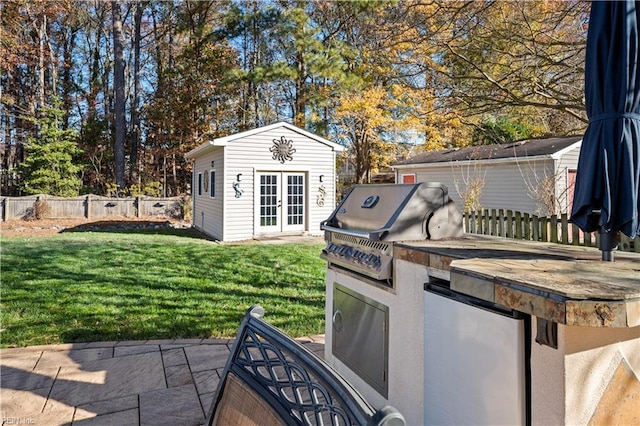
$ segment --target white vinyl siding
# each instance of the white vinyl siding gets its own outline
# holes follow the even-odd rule
[[[250,239],[275,232],[282,233],[307,233],[321,236],[320,223],[330,216],[335,206],[335,168],[336,152],[342,149],[339,145],[285,123],[278,123],[262,128],[212,140],[187,153],[187,158],[194,160],[194,181],[200,173],[208,178],[209,188],[200,188],[200,194],[207,193],[206,197],[194,197],[193,225],[211,237],[224,241],[236,241]],[[280,217],[275,227],[260,226],[259,178],[268,175],[277,175],[280,183],[283,178],[285,185],[279,189],[279,197],[286,197],[286,191],[295,189],[291,196],[277,201]],[[290,143],[290,151],[279,157],[273,141],[281,142],[283,138]]]
[[[486,165],[486,163],[474,165],[440,164],[431,164],[427,167],[411,168],[411,171],[416,173],[416,182],[441,182],[448,188],[449,196],[462,211],[463,205],[462,195],[469,181],[477,180],[484,182],[480,199],[481,206],[486,209],[508,209],[514,211],[527,212],[533,214],[537,208],[536,202],[531,195],[531,186],[538,176],[542,176],[546,173],[543,165],[539,161],[525,164],[507,163]],[[407,174],[408,170],[402,170],[401,174]]]
[[[196,228],[213,238],[223,240],[223,212],[224,200],[218,196],[212,198],[211,194],[220,194],[222,187],[219,176],[224,171],[223,158],[223,148],[219,147],[215,147],[198,157],[195,162],[194,167],[194,173],[198,176],[198,181],[203,183],[203,175],[207,175],[208,181],[207,196],[195,197],[193,213],[193,223]],[[199,193],[203,194],[203,185],[199,185]],[[214,164],[215,169],[211,166]]]
[[[235,198],[235,192],[231,185],[225,185],[225,195],[230,201],[227,205],[225,227],[225,240],[229,241],[253,238],[258,231],[256,220],[258,200],[253,188],[257,184],[257,172],[297,172],[305,175],[305,183],[306,205],[304,221],[306,225],[305,231],[312,234],[321,235],[320,222],[329,217],[335,204],[335,153],[331,147],[286,128],[276,128],[236,140],[230,141],[225,148],[227,169],[231,178],[235,179],[237,172],[242,174],[241,188],[244,192],[240,198]],[[292,160],[287,160],[283,163],[277,159],[273,159],[273,154],[269,149],[274,146],[273,139],[279,141],[282,136],[291,141],[292,148],[296,150],[291,154]],[[319,207],[320,186],[324,188],[324,200]]]
[[[449,195],[459,208],[463,208],[462,195],[469,182],[477,180],[484,182],[480,199],[481,206],[486,209],[501,209],[533,214],[541,214],[544,209],[543,203],[536,199],[535,193],[546,179],[555,178],[555,188],[556,214],[567,212],[568,197],[567,188],[569,181],[569,170],[576,170],[581,144],[577,143],[552,155],[545,156],[438,163],[430,163],[396,166],[396,182],[402,182],[402,176],[415,173],[417,182],[440,182],[448,187]]]

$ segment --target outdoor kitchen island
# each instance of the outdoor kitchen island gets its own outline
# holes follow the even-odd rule
[[[475,424],[500,422],[541,425],[558,424],[640,424],[640,254],[616,252],[614,262],[601,262],[601,252],[594,248],[557,245],[465,234],[462,238],[393,242],[393,283],[388,287],[358,276],[331,263],[327,267],[327,307],[326,358],[373,403],[395,405],[404,414],[408,424]],[[335,331],[334,295],[336,287],[383,306],[388,318],[385,395],[331,353]],[[471,335],[483,328],[485,315],[497,318],[500,310],[515,314],[513,324],[505,334],[511,341],[497,340],[485,329],[486,342]],[[496,393],[504,374],[509,375],[507,392]],[[482,312],[470,324],[467,313],[472,311]],[[514,353],[503,362],[503,352]],[[457,318],[457,306],[465,306]],[[471,301],[467,306],[462,303],[465,298]]]

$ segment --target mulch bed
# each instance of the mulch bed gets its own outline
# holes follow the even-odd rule
[[[56,233],[78,231],[76,232],[97,231],[112,231],[132,229],[190,228],[191,224],[187,222],[161,217],[132,218],[128,217],[115,217],[111,218],[81,219],[47,219],[30,221],[18,220],[12,220],[0,223],[0,233],[4,238],[52,235]]]

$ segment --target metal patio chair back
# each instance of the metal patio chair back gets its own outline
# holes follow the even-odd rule
[[[406,424],[403,417],[394,407],[386,406],[376,410],[343,378],[325,362],[302,345],[275,327],[262,320],[264,309],[258,305],[253,305],[243,319],[216,391],[206,424],[211,425],[372,425],[402,426]]]

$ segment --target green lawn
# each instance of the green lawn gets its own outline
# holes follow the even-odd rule
[[[204,337],[233,337],[246,308],[255,303],[263,304],[267,320],[294,337],[324,333],[324,262],[319,257],[322,244],[286,244],[280,245],[250,244],[222,245],[194,237],[186,231],[172,231],[181,235],[163,235],[143,233],[111,233],[89,232],[67,233],[35,238],[3,238],[1,246],[1,343],[2,347],[72,342]]]

